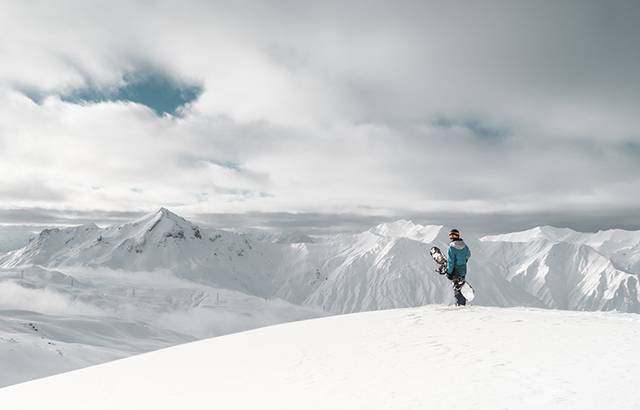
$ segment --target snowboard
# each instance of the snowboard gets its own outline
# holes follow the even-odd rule
[[[443,275],[446,274],[447,266],[447,260],[446,258],[439,248],[434,246],[430,249],[430,253],[434,261],[439,265],[437,271],[438,273]],[[460,291],[467,301],[467,302],[471,302],[475,297],[474,290],[468,282],[464,281],[464,282],[460,288]]]

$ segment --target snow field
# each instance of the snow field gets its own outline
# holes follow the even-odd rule
[[[325,313],[274,299],[265,299],[225,289],[220,289],[176,277],[167,272],[129,272],[106,269],[68,268],[65,273],[38,267],[31,267],[19,271],[0,269],[0,379],[0,387],[187,342],[273,324],[321,316]]]
[[[636,351],[640,338],[640,319],[637,315],[614,313],[586,313],[518,308],[456,307],[430,306],[426,307],[352,314],[279,325],[187,344],[23,384],[0,389],[0,400],[18,410],[40,408],[73,410],[88,409],[155,410],[224,408],[229,409],[539,409],[637,409],[640,393],[636,387],[640,372]]]
[[[242,234],[200,227],[164,209],[129,223],[102,228],[93,224],[43,231],[23,248],[0,255],[0,379],[0,387],[200,339],[281,323],[333,314],[454,303],[450,282],[433,272],[435,265],[428,251],[432,245],[447,248],[446,230],[441,226],[422,226],[404,220],[378,225],[364,232],[320,237]],[[612,230],[590,234],[550,227],[540,227],[526,231],[477,239],[465,238],[472,250],[469,279],[478,297],[472,303],[479,306],[524,306],[576,310],[594,310],[640,312],[638,264],[640,232]]]

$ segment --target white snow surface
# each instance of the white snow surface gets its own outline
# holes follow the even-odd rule
[[[183,279],[164,271],[144,272],[131,272],[107,269],[67,268],[66,273],[40,267],[31,267],[20,271],[0,269],[0,387],[187,342],[274,324],[324,315],[323,312],[276,299],[266,299],[231,290],[217,288]]]
[[[538,227],[525,231],[498,235],[486,236],[480,239],[485,242],[496,242],[531,243],[541,241],[557,243],[562,242],[583,245],[590,247],[608,258],[621,269],[638,274],[640,270],[640,231],[629,231],[616,229],[601,231],[594,233],[583,233],[574,231],[570,229],[546,226]]]
[[[0,381],[3,386],[190,341],[281,323],[333,314],[454,303],[450,281],[434,272],[435,265],[428,252],[432,245],[445,249],[448,242],[443,226],[424,226],[405,220],[382,224],[360,233],[313,237],[299,233],[288,235],[242,234],[199,226],[163,208],[131,223],[101,228],[94,224],[44,230],[22,248],[0,255]],[[593,311],[618,311],[639,313],[640,232],[613,230],[590,234],[550,227],[539,227],[524,232],[480,238],[465,237],[472,253],[467,279],[475,291],[474,306],[520,306]]]
[[[42,228],[38,229],[38,227],[19,225],[0,225],[0,253],[6,252],[21,248],[27,243],[29,238],[37,234]]]
[[[636,360],[640,336],[640,316],[620,313],[592,313],[516,308],[464,307],[433,306],[351,314],[274,326],[187,344],[1,389],[0,402],[10,404],[11,410],[30,410],[44,408],[54,410],[172,410],[222,408],[227,409],[340,409],[397,410],[448,409],[637,409],[640,397],[637,381],[640,377],[640,361]]]
[[[65,229],[45,230],[25,247],[0,257],[0,267],[15,269],[35,265],[64,270],[71,266],[108,268],[132,272],[165,270],[180,278],[218,288],[228,289],[263,298],[280,298],[297,305],[305,305],[331,313],[343,313],[453,302],[450,284],[440,276],[433,274],[434,265],[427,251],[432,246],[447,247],[447,238],[442,226],[423,226],[404,220],[382,224],[360,233],[311,238],[303,235],[272,237],[268,238],[200,227],[163,208],[159,211],[131,223],[104,228],[91,224]],[[465,238],[472,251],[468,279],[476,291],[475,304],[490,306],[525,306],[559,308],[574,310],[616,310],[639,313],[640,232],[613,230],[590,234],[546,226],[516,233],[480,238]]]

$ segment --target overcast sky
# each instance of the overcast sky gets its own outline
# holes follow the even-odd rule
[[[319,1],[217,1],[0,1],[0,222],[22,222],[48,215],[119,216],[147,212],[165,205],[176,212],[205,218],[215,214],[252,215],[305,215],[325,221],[347,215],[360,221],[413,217],[418,222],[471,223],[488,231],[507,218],[521,225],[553,224],[589,229],[612,227],[640,228],[640,3],[636,1]]]

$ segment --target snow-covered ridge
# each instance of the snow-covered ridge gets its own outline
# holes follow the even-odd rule
[[[158,211],[129,223],[100,228],[93,223],[70,228],[45,230],[25,247],[0,258],[0,267],[11,268],[26,265],[39,265],[51,267],[78,266],[105,267],[130,271],[152,271],[158,269],[167,269],[179,276],[226,288],[262,296],[273,291],[262,276],[274,271],[264,253],[266,245],[255,241],[249,236],[200,227],[163,208]]]
[[[49,409],[54,410],[160,409],[173,410],[204,408],[210,403],[225,409],[368,409],[372,410],[463,409],[636,409],[640,399],[640,391],[636,387],[640,372],[640,363],[634,359],[640,339],[640,317],[636,315],[591,313],[527,309],[430,307],[362,313],[285,324],[183,345],[0,390],[0,400],[15,410]]]
[[[164,208],[130,223],[101,228],[93,224],[69,228],[44,231],[24,248],[0,258],[0,267],[11,268],[26,265],[39,265],[58,268],[69,266],[105,267],[130,271],[150,271],[166,268],[181,277],[262,297],[281,297],[296,303],[320,306],[329,312],[341,312],[411,306],[431,302],[446,302],[449,296],[447,285],[438,278],[423,273],[430,270],[431,259],[425,251],[441,232],[442,226],[423,226],[404,220],[379,225],[359,234],[344,234],[322,239],[314,239],[304,236],[268,238],[259,240],[252,236],[200,227]],[[357,277],[368,283],[380,283],[364,292],[358,291]],[[408,289],[417,285],[423,290],[417,293]]]
[[[0,385],[33,378],[204,337],[315,316],[436,304],[450,304],[453,300],[450,282],[434,272],[435,265],[427,251],[432,245],[447,248],[446,230],[441,226],[424,226],[405,220],[382,224],[359,233],[328,236],[242,234],[199,226],[163,208],[136,221],[102,228],[92,223],[70,228],[45,230],[23,248],[0,256],[0,362],[13,363],[25,371],[7,373]],[[479,239],[464,236],[472,251],[468,279],[477,292],[474,304],[488,306],[522,306],[577,310],[614,310],[640,313],[639,286],[640,252],[638,232],[610,231],[588,234],[550,227],[542,227],[524,232]],[[107,326],[96,337],[92,329]]]
[[[439,225],[435,226],[429,225],[425,226],[415,224],[411,221],[405,220],[399,220],[394,222],[380,224],[370,229],[370,232],[378,235],[399,238],[407,238],[422,242],[429,243],[433,242],[440,233],[443,227]]]
[[[447,239],[442,226],[424,226],[405,220],[381,224],[358,234],[342,234],[320,238],[311,238],[303,235],[258,237],[200,227],[166,209],[162,209],[130,223],[103,228],[90,224],[64,229],[46,230],[24,248],[0,257],[0,266],[6,268],[33,265],[60,268],[67,266],[105,267],[130,271],[168,270],[179,277],[261,297],[280,297],[293,303],[313,306],[333,313],[413,306],[430,303],[448,303],[452,300],[449,284],[439,276],[432,273],[434,265],[427,251],[432,246],[446,247]],[[640,233],[615,230],[592,234],[576,232],[570,229],[544,226],[521,232],[467,239],[472,251],[469,280],[478,290],[477,304],[503,306],[539,306],[577,310],[618,310],[640,312],[638,297],[638,274],[640,270]]]
[[[480,239],[481,241],[494,242],[530,242],[538,240],[549,240],[555,242],[564,241],[579,235],[579,233],[567,228],[558,228],[550,226],[543,226],[539,227],[535,227],[531,229],[519,232],[510,233],[495,235],[485,236]]]
[[[610,260],[613,265],[620,270],[637,275],[640,273],[640,231],[629,231],[617,229],[599,231],[595,233],[584,233],[565,228],[558,228],[547,226],[534,228],[525,231],[498,235],[486,236],[479,240],[486,242],[520,243],[525,244],[540,241],[546,241],[554,243],[566,243],[586,246]]]
[[[640,241],[640,231],[629,231],[617,229],[607,230],[602,230],[595,233],[587,233],[579,232],[566,228],[558,228],[550,226],[542,226],[523,231],[496,235],[491,235],[480,238],[481,241],[490,242],[530,242],[540,240],[546,240],[554,242],[561,242],[582,243],[597,247],[608,243],[612,243],[630,246],[637,245]]]

